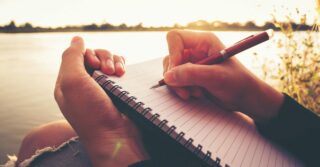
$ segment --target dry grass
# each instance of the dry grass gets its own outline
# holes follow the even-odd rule
[[[274,63],[272,67],[267,67],[272,65],[268,61],[263,64],[263,77],[267,80],[271,78],[279,81],[277,87],[280,91],[285,92],[307,108],[320,115],[320,41],[320,34],[318,31],[319,20],[315,18],[314,23],[311,29],[305,32],[299,32],[298,29],[293,29],[292,25],[292,21],[289,16],[287,22],[278,22],[274,17],[274,24],[281,29],[280,37],[277,41],[277,43],[279,50],[280,63],[276,65],[276,68],[273,73],[267,70],[274,67]],[[307,15],[301,15],[301,23],[306,23]],[[317,11],[320,16],[320,0],[317,0],[318,4]],[[298,9],[296,14],[299,14]]]

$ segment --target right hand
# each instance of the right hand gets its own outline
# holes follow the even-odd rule
[[[249,71],[234,57],[230,58],[222,63],[213,65],[203,65],[191,64],[207,56],[212,56],[217,55],[218,52],[224,48],[224,46],[220,40],[211,32],[196,32],[180,30],[174,30],[167,33],[167,37],[169,52],[169,56],[166,57],[164,61],[164,81],[171,87],[173,87],[177,94],[184,99],[186,99],[195,92],[199,92],[200,89],[205,95],[225,109],[232,111],[241,111],[257,121],[265,121],[277,115],[277,112],[283,101],[283,95],[255,76]]]

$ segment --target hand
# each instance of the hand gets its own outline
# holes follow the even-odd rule
[[[250,72],[234,57],[227,60],[220,64],[212,65],[203,65],[191,64],[207,56],[214,56],[225,47],[222,43],[213,33],[207,32],[197,32],[178,30],[174,30],[167,33],[167,38],[170,55],[165,58],[164,63],[164,77],[165,81],[168,85],[173,87],[179,96],[185,99],[191,95],[197,97],[203,93],[226,110],[235,111],[241,111],[257,121],[263,122],[277,115],[277,112],[283,101],[283,95],[255,76]]]
[[[124,59],[119,56],[112,56],[107,50],[97,50],[93,51],[85,48],[82,38],[78,37],[74,37],[69,48],[65,50],[62,57],[62,61],[55,89],[55,98],[63,114],[68,121],[77,133],[81,141],[84,145],[94,166],[126,166],[135,162],[149,158],[141,144],[139,133],[135,126],[131,122],[118,112],[111,100],[97,83],[89,75],[86,71],[84,65],[85,61],[91,67],[95,69],[99,69],[103,72],[110,75],[115,74],[119,76],[124,75]]]

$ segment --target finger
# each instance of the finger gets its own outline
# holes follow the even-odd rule
[[[191,96],[198,98],[204,97],[204,95],[201,88],[199,87],[193,86],[189,88],[190,92],[191,92]]]
[[[80,37],[77,36],[72,39],[72,40],[69,48],[66,49],[63,54],[62,59],[60,71],[63,71],[64,75],[73,75],[78,73],[82,73],[82,74],[86,73],[84,66],[84,59],[85,47],[83,39]]]
[[[62,60],[58,77],[56,84],[55,93],[56,99],[60,99],[61,100],[56,100],[62,102],[61,97],[67,95],[72,95],[74,91],[78,91],[77,86],[83,81],[89,79],[87,78],[91,78],[88,74],[86,70],[84,65],[84,61],[85,47],[83,39],[80,37],[74,37],[71,42],[70,47],[64,51],[62,58]],[[92,82],[94,82],[93,79]]]
[[[175,87],[171,87],[171,88],[173,91],[174,92],[181,98],[184,99],[188,99],[190,96],[190,91],[186,88],[180,87],[182,88]],[[169,64],[169,55],[165,57],[164,56],[163,63],[163,73],[164,75],[166,71],[167,72]]]
[[[167,72],[165,74],[164,79],[167,84],[171,86],[200,86],[204,87],[209,86],[214,86],[214,85],[219,83],[224,77],[225,71],[218,65],[200,65],[188,63],[175,67]]]
[[[186,59],[185,57],[189,57],[187,59],[189,59],[190,55],[203,58],[208,52],[207,52],[209,48],[212,43],[211,38],[216,38],[212,33],[196,32],[181,30],[173,30],[168,32],[167,37],[168,46],[169,50],[170,58],[170,62],[169,69],[170,69],[178,65],[182,64],[184,59]],[[195,50],[199,50],[197,49],[201,49],[201,51],[194,52],[190,52],[190,51]],[[201,58],[197,58],[198,61]]]
[[[204,46],[200,46],[195,49],[193,49],[190,51],[189,62],[195,63],[209,56],[209,53],[208,49],[209,51],[208,47]]]
[[[115,70],[113,58],[112,54],[108,51],[103,49],[96,49],[95,52],[98,58],[100,59],[101,63],[101,71],[106,74],[111,75],[115,73]]]
[[[121,56],[122,59],[124,64],[126,63],[125,57]]]
[[[210,56],[213,54],[215,54],[221,50],[224,46],[221,41],[220,41],[216,35],[210,32],[197,32],[181,30],[174,30],[169,32],[168,31],[167,38],[170,56],[170,60],[172,60],[172,64],[171,68],[177,65],[182,64],[180,59],[184,56],[180,54],[182,54],[183,49],[192,51],[190,55],[189,53],[190,60],[189,58],[188,60],[194,63],[204,58],[205,57]]]
[[[113,58],[114,60],[115,72],[117,76],[121,76],[125,73],[125,69],[123,60],[122,56],[120,56],[114,55]]]
[[[179,30],[172,30],[174,31],[169,31],[167,34],[167,40],[169,52],[169,65],[168,69],[170,69],[180,64],[182,64],[182,59],[184,48],[184,42],[180,35]]]
[[[85,62],[92,68],[98,70],[96,69],[100,69],[100,61],[97,56],[96,56],[94,51],[90,49],[86,49],[85,56]]]
[[[190,93],[188,89],[183,87],[171,87],[171,88],[173,91],[174,92],[181,98],[185,100],[189,99],[190,97]]]
[[[164,74],[168,69],[169,63],[169,56],[165,56],[163,60],[163,76]]]
[[[212,41],[220,41],[215,34],[214,34],[210,32],[198,32],[182,30],[171,30],[173,31],[169,31],[167,36],[169,36],[169,32],[170,34],[170,36],[175,36],[179,37],[183,44],[184,49],[191,49],[196,47],[201,43],[213,44],[212,43]]]

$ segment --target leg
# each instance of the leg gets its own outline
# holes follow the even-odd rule
[[[27,134],[23,140],[19,150],[17,164],[18,164],[24,160],[30,158],[31,156],[35,154],[36,150],[41,149],[47,147],[56,147],[60,145],[64,142],[73,137],[77,135],[76,134],[70,125],[64,120],[60,120],[62,121],[57,121],[46,124],[36,128]]]

